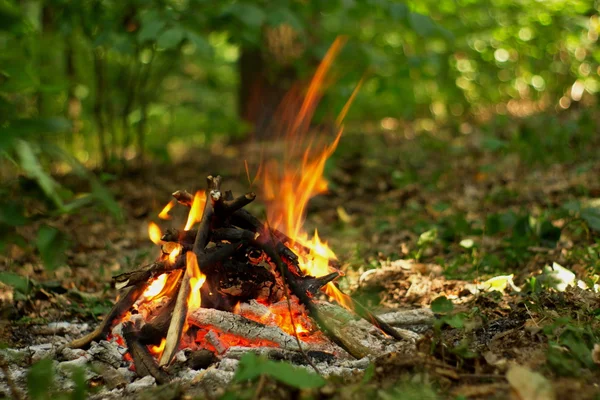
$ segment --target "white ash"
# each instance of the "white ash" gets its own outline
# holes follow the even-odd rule
[[[56,386],[61,390],[70,390],[74,384],[71,377],[74,367],[85,367],[87,379],[99,379],[104,383],[92,398],[97,399],[113,399],[118,400],[157,384],[153,377],[138,378],[130,368],[130,363],[123,358],[127,352],[127,348],[118,344],[115,338],[110,341],[104,340],[92,343],[88,350],[74,349],[64,346],[67,342],[90,330],[89,324],[77,324],[66,322],[57,322],[33,329],[39,335],[33,338],[32,345],[19,349],[0,349],[0,356],[8,361],[10,377],[24,394],[26,390],[27,372],[32,363],[43,358],[52,358],[56,369]],[[285,360],[311,370],[302,353],[293,349],[297,347],[294,338],[287,340],[290,335],[284,334],[286,340],[281,340],[290,348],[272,347],[246,347],[234,346],[224,349],[219,347],[219,361],[205,370],[194,370],[188,367],[184,351],[177,352],[173,363],[180,367],[169,369],[173,380],[188,385],[199,386],[214,396],[223,392],[224,388],[233,378],[241,357],[249,351],[277,360]],[[315,349],[311,343],[307,354],[323,375],[347,378],[360,374],[367,368],[371,361],[368,357],[358,360],[354,359],[338,346],[325,346],[319,345]],[[409,312],[400,317],[394,316],[394,321],[403,321],[395,325],[403,327],[398,329],[408,341],[395,342],[366,321],[352,321],[363,330],[368,331],[371,336],[381,341],[379,345],[381,352],[396,350],[405,351],[415,348],[414,342],[419,338],[418,334],[406,329],[405,321],[420,323],[432,314],[418,311],[412,320]],[[256,315],[263,314],[268,309],[256,302],[252,302],[239,311]],[[210,323],[211,330],[207,336],[213,345],[220,342],[220,330],[216,330]],[[231,318],[220,319],[222,312],[209,311],[210,316],[229,325]],[[4,380],[0,380],[0,398],[3,393],[10,397],[10,392]],[[143,325],[143,317],[137,314],[132,317],[136,324]],[[113,335],[121,333],[122,324],[118,324],[112,331]],[[243,317],[228,312],[236,320]],[[287,302],[276,306],[287,307]]]
[[[217,367],[219,370],[226,371],[235,372],[239,364],[239,360],[235,359],[225,358],[218,363]]]
[[[132,393],[139,391],[142,389],[156,385],[155,378],[151,376],[145,376],[145,377],[138,379],[135,381],[129,384],[126,389],[127,392]]]
[[[85,323],[72,323],[64,321],[59,322],[53,322],[46,325],[39,325],[31,327],[31,332],[37,335],[52,335],[69,336],[73,338],[81,336],[86,333],[90,330],[89,324]]]
[[[120,367],[123,362],[123,353],[119,349],[119,345],[115,342],[110,342],[103,340],[99,342],[92,342],[90,348],[87,352],[94,359],[103,362],[115,368]]]

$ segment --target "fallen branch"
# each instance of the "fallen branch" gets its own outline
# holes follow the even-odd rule
[[[390,325],[395,326],[422,325],[432,325],[435,319],[433,312],[427,308],[420,308],[420,309],[396,311],[378,315],[378,318],[382,321]]]

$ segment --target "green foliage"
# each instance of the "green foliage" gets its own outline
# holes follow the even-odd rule
[[[49,400],[53,399],[54,375],[55,374],[52,359],[43,359],[32,365],[27,374],[27,384],[29,396],[32,400]]]
[[[434,300],[431,304],[431,310],[437,314],[441,314],[440,318],[436,319],[434,323],[434,328],[438,333],[445,324],[446,324],[453,328],[460,329],[464,328],[464,324],[466,317],[466,313],[452,313],[454,310],[454,306],[452,302],[444,296],[440,296]]]
[[[29,279],[20,275],[10,272],[2,271],[0,274],[0,282],[1,282],[12,287],[21,294],[25,295],[29,294],[31,287],[31,283]]]
[[[566,318],[559,318],[552,324],[545,327],[544,332],[547,336],[549,340],[549,346],[547,354],[548,364],[553,370],[562,375],[573,376],[577,376],[583,368],[589,369],[593,369],[597,368],[592,358],[592,349],[594,345],[600,338],[597,331],[590,325],[586,324],[584,325]]]
[[[69,246],[69,242],[64,233],[61,232],[57,229],[46,225],[42,225],[37,232],[36,245],[46,269],[51,271],[62,264],[66,258],[65,252]]]
[[[244,355],[240,361],[238,368],[234,377],[234,382],[238,383],[256,379],[263,375],[270,377],[280,382],[295,388],[302,389],[318,388],[323,386],[326,382],[322,377],[305,369],[296,367],[290,364],[283,362],[276,362],[259,357],[251,352]]]

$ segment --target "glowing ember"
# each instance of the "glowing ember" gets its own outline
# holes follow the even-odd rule
[[[188,217],[184,230],[187,231],[191,229],[195,223],[200,222],[203,214],[204,204],[205,206],[206,198],[205,193],[201,191],[197,191],[194,198]]]
[[[168,274],[161,274],[153,281],[143,293],[143,297],[146,299],[151,300],[157,296],[163,289],[167,281]]]
[[[206,276],[202,274],[198,265],[197,259],[196,255],[192,252],[187,252],[186,255],[187,268],[186,271],[190,278],[190,285],[191,289],[190,296],[188,302],[188,308],[190,312],[201,307],[201,294],[200,290],[202,286],[206,280]]]
[[[164,220],[168,220],[172,218],[168,213],[174,207],[176,203],[175,200],[171,200],[163,209],[159,214],[158,217]]]
[[[161,341],[160,345],[156,346],[153,345],[149,346],[148,347],[150,352],[155,356],[160,359],[164,350],[166,344],[166,340],[164,337]]]
[[[160,228],[157,224],[153,222],[149,222],[148,227],[148,233],[149,237],[153,243],[158,244],[162,243],[161,242],[162,233]]]

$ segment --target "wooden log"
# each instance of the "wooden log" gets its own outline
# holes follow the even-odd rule
[[[347,297],[352,303],[354,307],[354,311],[362,318],[375,326],[380,329],[387,334],[398,340],[402,340],[406,338],[394,328],[382,320],[363,305],[354,299]]]
[[[378,318],[388,324],[393,326],[432,325],[435,320],[435,314],[428,308],[418,308],[420,309],[409,310],[405,310],[390,312],[378,315]]]
[[[159,362],[159,366],[167,366],[171,361],[173,357],[178,350],[188,310],[188,299],[191,291],[190,284],[190,276],[186,271],[183,276],[179,290],[177,294],[177,299],[171,318],[166,338],[165,348]]]
[[[128,311],[147,288],[148,284],[147,282],[140,282],[128,289],[119,299],[108,314],[104,318],[102,322],[97,326],[95,330],[81,338],[72,341],[67,346],[71,348],[87,348],[92,341],[97,341],[105,338],[111,328],[112,323],[118,318]]]
[[[295,337],[284,332],[277,326],[264,325],[239,315],[214,309],[200,308],[191,313],[188,317],[188,322],[196,326],[202,327],[215,328],[223,332],[235,335],[251,340],[263,340],[275,343],[284,349],[298,350],[299,348]],[[303,349],[309,349],[310,345],[308,343],[300,342]]]
[[[138,338],[139,336],[139,332],[130,321],[123,324],[123,336],[127,345],[128,351],[132,357],[136,369],[136,373],[139,377],[143,377],[149,375],[153,376],[158,384],[168,383],[171,379],[171,377],[157,365],[155,359],[150,353],[145,345],[141,344]]]
[[[298,351],[278,348],[260,347],[250,347],[232,346],[227,350],[223,356],[225,358],[235,359],[239,360],[246,354],[250,352],[263,356],[275,361],[287,361],[297,365],[306,365],[307,363],[306,359],[302,353]],[[310,350],[305,353],[314,363],[327,362],[333,362],[336,358],[335,354],[317,350]]]
[[[333,340],[339,344],[353,356],[359,359],[368,356],[377,356],[383,354],[386,350],[386,344],[379,338],[369,332],[369,325],[363,324],[352,314],[345,309],[336,305],[325,302],[313,302],[314,313],[319,315],[320,325]]]

